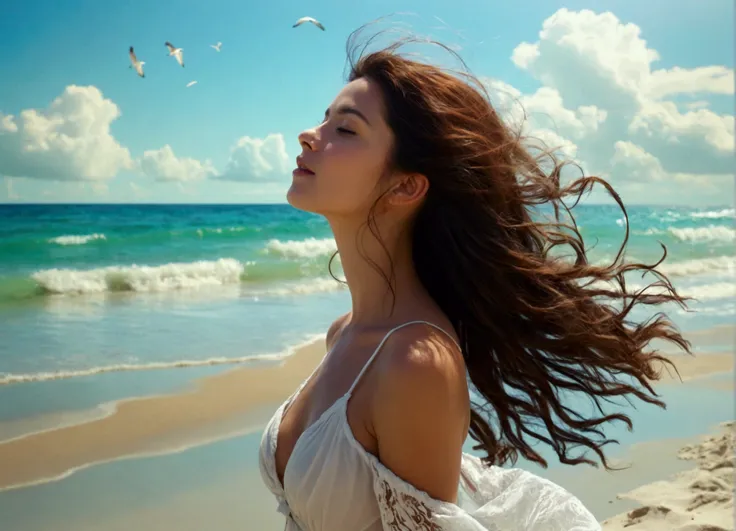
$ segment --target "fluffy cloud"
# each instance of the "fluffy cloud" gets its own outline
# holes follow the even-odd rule
[[[646,91],[650,97],[656,99],[675,94],[690,94],[705,93],[730,94],[734,92],[734,70],[721,66],[708,66],[691,69],[685,69],[678,67],[654,71],[649,78]]]
[[[18,128],[14,121],[14,117],[11,115],[5,115],[0,112],[0,134],[9,133],[17,133]]]
[[[615,152],[610,161],[610,173],[604,176],[616,187],[624,186],[628,191],[638,194],[643,198],[654,199],[661,202],[670,203],[682,202],[683,195],[687,194],[692,200],[696,194],[708,199],[721,204],[724,196],[731,197],[733,192],[733,177],[728,174],[715,175],[665,171],[660,161],[641,147],[629,141],[620,141],[615,143]]]
[[[217,178],[227,180],[255,182],[282,181],[287,177],[289,168],[284,139],[282,134],[270,134],[263,139],[245,136],[239,139],[231,149],[230,156],[225,169]]]
[[[597,130],[607,117],[607,112],[594,105],[580,106],[574,111],[565,107],[560,93],[556,89],[548,87],[541,87],[534,93],[530,95],[524,95],[516,88],[502,81],[495,79],[486,79],[484,84],[495,107],[502,115],[505,120],[516,127],[520,127],[525,134],[531,134],[537,137],[535,130],[550,130],[575,138],[581,138]]]
[[[561,136],[554,131],[547,129],[535,129],[531,135],[535,141],[538,140],[543,143],[543,148],[547,150],[551,150],[556,153],[561,155],[566,158],[576,158],[577,156],[578,146],[568,139]]]
[[[18,117],[0,114],[0,175],[67,181],[84,180],[106,180],[115,176],[120,170],[133,167],[129,151],[120,145],[110,132],[110,124],[121,115],[117,105],[107,98],[94,86],[77,86],[71,85],[44,110],[28,109],[22,111]]]
[[[708,94],[729,94],[734,92],[734,72],[723,66],[713,65],[691,68],[653,69],[652,65],[661,58],[659,53],[647,45],[637,25],[623,22],[610,12],[599,14],[589,10],[576,12],[562,8],[545,20],[536,43],[522,42],[513,51],[511,59],[517,66],[533,75],[543,86],[532,95],[524,95],[512,87],[506,87],[507,96],[494,103],[507,104],[515,98],[528,110],[529,118],[528,131],[544,140],[545,129],[551,129],[562,140],[574,141],[585,167],[610,175],[618,184],[638,188],[644,183],[662,186],[677,184],[679,193],[710,193],[715,201],[722,201],[722,194],[730,184],[727,174],[732,170],[734,139],[734,116],[713,113],[706,99]],[[697,95],[700,99],[681,112],[675,102],[666,99],[677,94]],[[547,126],[538,116],[546,114],[554,127]],[[565,153],[573,152],[568,144]]]
[[[629,132],[633,134],[641,132],[651,137],[656,135],[672,144],[679,144],[682,138],[692,140],[696,138],[701,139],[713,150],[719,153],[731,154],[734,146],[734,116],[720,116],[707,109],[699,109],[682,114],[677,110],[677,106],[672,102],[652,102],[642,107],[630,123]]]
[[[60,181],[83,181],[104,182],[114,177],[122,170],[138,170],[150,178],[158,181],[184,183],[210,178],[238,181],[265,182],[280,182],[288,173],[288,159],[282,134],[271,134],[264,138],[241,137],[233,146],[224,171],[218,172],[209,160],[203,161],[186,157],[177,157],[169,144],[154,150],[146,150],[139,159],[133,160],[128,150],[111,135],[110,126],[121,114],[117,105],[102,94],[96,87],[71,85],[44,110],[30,109],[24,110],[17,116],[0,113],[0,175],[11,177],[24,177]],[[108,190],[101,185],[94,188],[95,194],[105,194]],[[6,181],[9,196],[13,181]]]
[[[589,10],[574,12],[562,8],[545,20],[537,42],[532,44],[524,42],[517,46],[512,55],[512,59],[518,67],[529,71],[541,80],[545,85],[556,88],[574,105],[603,103],[607,109],[617,108],[636,99],[649,76],[651,63],[658,58],[657,52],[648,48],[646,42],[640,38],[640,28],[633,24],[622,24],[613,13],[597,14]],[[590,92],[590,87],[596,87],[598,91]]]
[[[611,165],[616,171],[616,175],[622,180],[629,180],[633,182],[644,183],[651,181],[660,181],[666,178],[667,175],[658,159],[646,151],[641,147],[629,141],[617,141],[614,146],[615,151],[611,161]]]
[[[141,172],[151,178],[161,181],[184,183],[197,181],[207,178],[242,182],[275,183],[285,181],[289,168],[284,139],[282,134],[270,134],[264,138],[253,138],[245,136],[237,140],[231,148],[229,158],[222,172],[218,171],[209,160],[204,162],[191,158],[180,158],[175,155],[169,144],[158,150],[145,151],[138,163]]]
[[[526,69],[539,57],[539,47],[530,43],[522,42],[514,50],[512,54],[512,61],[521,68]]]
[[[153,150],[145,151],[139,163],[141,171],[148,177],[161,181],[186,182],[200,180],[217,173],[209,161],[202,162],[192,158],[177,158],[169,145],[165,145],[164,147],[158,150]]]

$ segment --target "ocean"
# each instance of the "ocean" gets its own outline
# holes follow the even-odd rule
[[[118,373],[114,383],[100,390],[106,402],[125,397],[129,379],[144,393],[165,392],[207,369],[260,360],[274,360],[287,354],[290,347],[324,332],[334,318],[350,308],[347,289],[328,274],[328,262],[336,247],[325,219],[283,205],[0,205],[0,390],[0,420],[57,409],[60,403],[57,398],[28,405],[25,400],[2,401],[3,393],[15,393],[31,383],[44,394],[60,379],[76,385],[94,382],[94,375]],[[683,295],[694,297],[688,313],[677,307],[669,308],[674,319],[686,331],[732,322],[736,307],[734,276],[734,209],[726,207],[704,209],[629,206],[629,260],[653,261],[662,253],[658,242],[666,244],[669,256],[662,267]],[[593,262],[612,259],[624,235],[624,221],[617,207],[580,205],[574,210]],[[78,395],[71,388],[60,404],[98,407],[86,391]],[[164,383],[154,371],[174,368],[200,371],[168,371]],[[333,273],[340,279],[339,258],[333,262]]]
[[[297,211],[287,205],[0,205],[0,443],[30,433],[107,416],[122,399],[181,391],[198,378],[242,365],[270,363],[283,359],[298,345],[324,333],[332,320],[350,308],[349,292],[328,273],[328,261],[336,248],[327,223],[320,217]],[[628,260],[653,261],[661,255],[660,242],[667,246],[668,256],[662,268],[682,294],[694,298],[688,312],[676,306],[664,308],[684,331],[691,332],[733,323],[736,310],[734,207],[728,206],[705,208],[630,206]],[[622,241],[625,223],[618,207],[602,205],[579,205],[574,212],[593,262],[612,259]],[[18,493],[40,489],[36,495],[59,499],[58,491],[124,465],[116,464],[90,468],[52,485],[0,492],[0,508],[15,511],[16,522],[23,522]],[[733,348],[733,344],[709,342],[707,349],[722,351]],[[333,272],[340,279],[339,259],[333,262]],[[699,434],[703,420],[687,429]],[[675,437],[680,433],[669,425],[663,429]],[[228,452],[237,452],[237,443],[230,441]],[[90,493],[101,487],[90,479]],[[245,446],[255,448],[255,433]],[[686,403],[688,398],[675,396],[672,400]],[[247,466],[256,467],[251,455]]]
[[[0,384],[82,377],[108,371],[128,371],[240,362],[246,357],[277,355],[288,346],[323,330],[349,303],[344,287],[329,276],[327,264],[336,247],[324,219],[300,212],[287,205],[197,206],[163,205],[8,205],[0,207],[0,372]],[[657,242],[667,244],[669,255],[663,267],[683,294],[700,299],[691,305],[698,312],[676,317],[689,328],[729,319],[734,314],[734,208],[707,209],[630,207],[629,260],[653,260],[662,252]],[[623,236],[623,220],[618,208],[603,206],[580,207],[577,219],[594,261],[612,258]],[[341,273],[337,259],[333,267],[337,277]]]

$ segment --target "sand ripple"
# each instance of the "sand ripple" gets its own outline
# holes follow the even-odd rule
[[[604,529],[611,530],[627,529],[655,531],[721,531],[734,530],[734,472],[736,444],[736,420],[721,424],[722,432],[708,437],[701,442],[683,447],[678,454],[678,458],[697,462],[696,468],[678,474],[669,480],[656,482],[636,489],[620,496],[642,503],[641,507],[602,522]]]

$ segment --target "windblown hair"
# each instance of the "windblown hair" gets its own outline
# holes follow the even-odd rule
[[[665,408],[649,381],[659,379],[656,363],[675,365],[648,345],[654,340],[670,341],[690,353],[690,345],[661,311],[644,322],[635,322],[630,314],[638,306],[674,302],[685,308],[685,301],[657,268],[668,254],[653,264],[625,263],[625,249],[629,234],[627,212],[618,193],[603,178],[585,175],[562,186],[561,175],[565,166],[550,149],[533,156],[524,137],[499,118],[482,83],[466,71],[454,74],[402,56],[398,51],[404,39],[371,54],[357,48],[357,30],[348,40],[349,81],[365,77],[381,88],[387,120],[395,138],[389,169],[426,175],[430,185],[412,226],[413,263],[422,283],[456,328],[472,387],[486,403],[471,403],[470,433],[487,464],[515,462],[520,455],[545,467],[548,462],[531,446],[538,440],[551,446],[563,464],[597,464],[584,453],[572,456],[571,449],[587,447],[609,468],[602,446],[619,441],[604,438],[602,424],[621,420],[632,430],[631,418],[622,413],[604,413],[601,403],[616,397],[633,397]],[[594,185],[602,186],[618,204],[626,221],[623,243],[610,265],[592,265],[571,210]],[[562,394],[582,393],[592,399],[599,414],[587,417],[565,405]],[[652,274],[656,280],[643,289],[627,292],[625,273]],[[549,207],[552,214],[546,221],[532,219],[532,210]],[[374,206],[365,225],[378,237]],[[561,246],[572,248],[574,260],[552,253]],[[381,272],[391,287],[393,273]],[[568,207],[564,199],[574,197],[574,205]]]

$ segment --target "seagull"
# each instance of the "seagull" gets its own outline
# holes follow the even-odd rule
[[[215,45],[209,45],[218,52],[222,51],[221,50],[222,42],[219,42]]]
[[[322,30],[325,31],[324,27],[320,22],[315,19],[311,17],[303,17],[299,19],[298,19],[294,25],[291,27],[296,27],[304,23],[308,22],[313,24]]]
[[[183,49],[174,47],[168,40],[165,44],[169,50],[169,56],[174,56],[180,65],[184,68],[183,55]]]
[[[194,81],[189,82],[186,86],[187,88],[192,86],[198,83],[195,79]]]
[[[135,55],[133,46],[130,46],[129,51],[129,55],[132,63],[128,68],[134,68],[140,77],[145,77],[143,70],[143,65],[146,63],[142,61],[138,61],[136,55]]]

